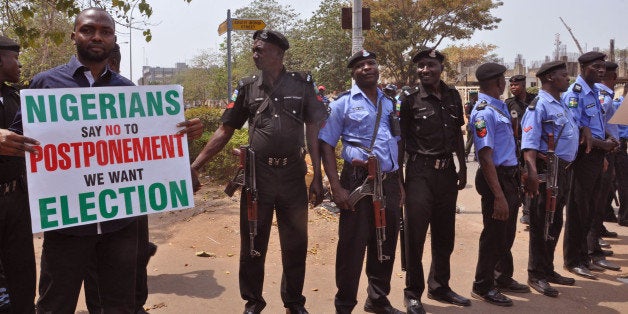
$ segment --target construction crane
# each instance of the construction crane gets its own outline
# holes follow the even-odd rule
[[[569,33],[574,41],[580,53],[580,54],[584,54],[584,52],[576,38],[573,33],[571,29],[565,22],[562,18],[563,17],[559,17],[559,18],[563,24],[567,29]]]

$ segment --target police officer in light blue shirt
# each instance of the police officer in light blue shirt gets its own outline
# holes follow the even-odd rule
[[[592,252],[588,251],[596,246],[598,239],[592,244],[593,239],[587,236],[592,225],[595,203],[600,193],[602,171],[605,154],[615,148],[618,143],[611,138],[607,138],[597,89],[594,84],[600,82],[606,73],[604,60],[605,54],[593,51],[583,54],[578,58],[581,72],[576,81],[562,97],[562,101],[572,110],[579,122],[582,140],[585,144],[580,146],[573,167],[573,177],[567,209],[567,216],[571,217],[565,227],[564,250],[564,257],[565,267],[574,274],[591,279],[597,278],[589,270],[604,267],[605,261],[600,249]],[[583,243],[588,243],[588,248]]]
[[[522,150],[528,176],[525,184],[526,192],[531,199],[530,204],[530,230],[528,270],[528,283],[533,289],[546,296],[556,297],[560,293],[549,284],[573,285],[576,281],[572,278],[563,277],[555,271],[553,262],[555,249],[563,224],[563,208],[566,202],[569,189],[570,175],[567,165],[575,159],[579,141],[579,133],[578,122],[570,111],[560,100],[560,93],[566,91],[569,85],[569,76],[564,62],[560,61],[544,63],[537,72],[536,76],[540,78],[542,87],[537,97],[531,102],[522,118]],[[549,134],[552,134],[552,142],[557,160],[557,191],[554,217],[552,223],[547,226],[548,238],[545,240],[546,214],[546,182],[542,183],[539,188],[538,173],[542,171],[547,173],[547,163],[537,158],[539,154],[548,155]]]
[[[478,101],[471,114],[470,123],[474,123],[474,143],[480,167],[475,178],[476,189],[481,196],[481,203],[484,227],[479,240],[479,251],[472,296],[490,303],[501,306],[512,306],[513,301],[501,292],[525,293],[530,291],[528,286],[517,282],[512,278],[514,270],[511,248],[515,238],[517,213],[520,205],[519,189],[520,181],[515,141],[508,106],[497,98],[504,92],[506,84],[504,74],[506,67],[495,63],[486,63],[477,68],[476,74],[480,87]]]
[[[628,226],[628,155],[626,151],[628,139],[628,125],[619,125],[619,134],[620,146],[616,158],[616,183],[618,188],[618,192],[620,204],[620,207],[618,211],[618,224],[621,226]],[[624,101],[624,97],[623,95],[615,100],[614,105],[617,110]],[[628,89],[628,85],[624,85],[624,95]]]
[[[336,313],[351,313],[357,302],[357,292],[366,251],[366,273],[368,280],[368,297],[364,305],[364,311],[376,313],[402,313],[391,305],[387,297],[390,292],[390,283],[397,243],[402,197],[402,186],[399,174],[398,147],[400,132],[397,115],[393,108],[394,102],[377,87],[379,72],[375,53],[363,50],[353,55],[347,63],[356,84],[330,104],[330,116],[319,133],[319,137],[323,161],[326,173],[329,180],[334,201],[340,209],[339,234],[336,261],[336,284],[338,289],[334,300]],[[348,203],[349,192],[360,186],[369,174],[364,167],[352,165],[353,160],[366,161],[371,155],[375,155],[384,174],[382,185],[385,202],[385,218],[388,223],[385,229],[385,240],[382,244],[382,259],[379,259],[373,214],[373,197],[364,197],[354,205]],[[342,156],[344,163],[340,177],[338,175],[334,149],[340,139],[342,142]]]

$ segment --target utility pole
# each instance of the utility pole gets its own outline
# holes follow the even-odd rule
[[[362,0],[353,0],[352,15],[352,54],[353,54],[363,49],[364,38],[362,32]]]

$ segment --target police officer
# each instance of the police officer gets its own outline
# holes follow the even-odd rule
[[[521,130],[520,125],[521,119],[527,107],[535,97],[537,95],[527,92],[525,87],[526,79],[526,75],[514,75],[509,79],[510,85],[510,91],[513,96],[505,100],[509,111],[513,120],[513,124],[517,132],[515,136],[518,151],[521,145]],[[521,223],[525,224],[529,224],[529,207],[530,200],[526,198],[523,205],[522,216],[520,219]],[[516,155],[521,156],[519,150]]]
[[[481,203],[484,227],[480,237],[478,260],[472,292],[473,297],[501,306],[512,306],[512,300],[500,292],[529,292],[529,287],[519,283],[513,279],[513,263],[511,249],[515,237],[517,212],[520,202],[518,191],[519,185],[519,173],[514,136],[511,123],[511,118],[506,104],[498,99],[505,89],[505,78],[503,74],[506,70],[504,66],[494,63],[485,63],[476,69],[476,76],[480,85],[479,99],[471,115],[471,120],[474,125],[474,143],[480,166],[475,177],[476,189],[481,196]]]
[[[399,170],[398,152],[399,128],[393,100],[385,95],[377,86],[379,74],[375,53],[363,50],[351,56],[348,61],[348,67],[356,84],[350,90],[343,93],[330,104],[331,112],[329,118],[319,134],[325,171],[329,179],[334,201],[341,210],[340,215],[338,243],[336,261],[336,283],[338,290],[335,297],[336,313],[351,313],[357,302],[357,291],[366,249],[366,274],[368,279],[367,298],[364,307],[365,311],[375,313],[402,313],[391,305],[387,297],[390,291],[390,282],[395,257],[401,201],[402,185]],[[378,253],[373,208],[373,201],[371,197],[363,197],[354,205],[349,203],[349,193],[362,184],[367,176],[368,171],[362,167],[352,165],[353,160],[366,161],[373,154],[379,162],[384,178],[382,186],[385,200],[385,219],[388,223],[385,228],[385,240],[382,244],[382,257]],[[342,138],[344,164],[339,178],[337,170],[334,148]]]
[[[20,106],[20,98],[18,90],[5,83],[19,83],[21,65],[18,59],[20,48],[18,43],[7,37],[0,35],[0,217],[0,259],[2,266],[11,300],[11,313],[34,313],[34,306],[36,271],[34,250],[31,227],[31,222],[25,176],[24,151],[34,152],[30,145],[40,144],[33,139],[21,135],[21,125],[12,123]]]
[[[450,256],[454,249],[456,204],[458,192],[466,186],[466,167],[464,155],[464,143],[461,130],[464,121],[461,97],[456,89],[445,84],[441,79],[445,56],[434,49],[419,51],[412,60],[417,65],[420,84],[408,92],[401,105],[401,119],[403,146],[407,155],[405,189],[412,192],[406,196],[406,257],[406,286],[404,293],[408,313],[418,313],[423,312],[420,299],[425,287],[422,257],[428,226],[432,233],[431,242],[432,261],[428,277],[428,298],[463,306],[471,305],[470,300],[457,294],[449,287],[450,271]],[[452,154],[456,154],[460,168],[457,173]]]
[[[287,72],[283,64],[284,53],[289,47],[289,42],[280,32],[269,30],[258,30],[253,35],[253,60],[261,73],[241,80],[221,119],[222,123],[192,165],[194,175],[198,177],[198,172],[205,163],[222,149],[232,136],[235,130],[240,128],[249,120],[249,144],[255,153],[256,184],[258,191],[258,233],[254,240],[254,247],[262,256],[256,257],[250,255],[249,231],[245,196],[242,192],[240,211],[241,249],[239,274],[241,296],[246,302],[244,313],[260,313],[266,304],[263,295],[264,265],[273,217],[276,210],[283,265],[281,296],[287,313],[308,313],[304,307],[305,299],[302,293],[306,266],[308,203],[305,180],[306,166],[303,153],[304,144],[303,125],[306,125],[307,143],[313,166],[314,178],[310,188],[316,199],[315,204],[322,202],[322,186],[320,168],[320,157],[317,138],[319,124],[326,116],[325,108],[317,98],[315,85],[309,73]]]
[[[531,201],[529,217],[530,231],[528,273],[528,284],[535,290],[544,295],[555,297],[560,293],[549,284],[573,285],[576,281],[572,278],[563,277],[554,270],[553,260],[556,246],[563,224],[563,208],[568,197],[570,173],[567,166],[575,159],[579,141],[578,123],[572,113],[560,100],[560,93],[566,91],[569,85],[569,77],[564,61],[554,61],[542,64],[536,75],[541,80],[542,86],[538,96],[532,101],[522,118],[522,150],[528,176],[525,182],[525,190]],[[548,238],[545,240],[546,195],[546,181],[539,186],[538,174],[544,169],[547,174],[547,162],[539,161],[540,155],[547,156],[548,148],[548,134],[553,134],[553,141],[558,170],[556,174],[558,188],[553,221],[548,228]]]
[[[615,167],[616,171],[616,184],[618,188],[618,192],[620,204],[617,217],[617,221],[620,226],[628,226],[628,156],[627,152],[628,132],[628,125],[619,125],[620,146],[616,156],[616,163]],[[618,97],[614,102],[614,106],[617,110],[623,102],[625,96],[628,91],[628,84],[624,84],[624,94]]]
[[[465,146],[465,156],[467,162],[469,153],[470,154],[473,143],[473,124],[471,123],[470,116],[474,106],[478,99],[478,91],[469,91],[469,101],[464,105],[465,115],[467,119],[467,124],[466,126],[467,134]]]
[[[599,92],[594,84],[600,82],[605,73],[605,54],[593,51],[583,54],[578,58],[581,73],[576,80],[562,96],[562,101],[572,112],[578,121],[583,145],[580,145],[576,159],[573,165],[573,176],[567,208],[567,219],[565,227],[564,250],[563,249],[565,268],[576,275],[591,279],[596,279],[589,269],[602,270],[600,260],[591,260],[588,253],[587,244],[587,235],[590,229],[594,203],[600,192],[600,181],[605,154],[615,148],[618,143],[611,138],[607,138],[599,96]]]
[[[605,256],[613,254],[611,250],[603,250],[601,246],[603,244],[609,245],[601,238],[604,236],[617,236],[617,233],[611,232],[604,227],[603,223],[610,200],[609,198],[611,191],[613,177],[615,172],[615,160],[616,158],[615,149],[605,155],[607,166],[602,172],[600,180],[600,191],[594,204],[591,221],[591,227],[587,236],[590,256],[597,265],[610,270],[620,270],[620,266],[605,259]],[[606,70],[604,75],[600,83],[595,83],[595,87],[599,90],[599,96],[607,137],[618,143],[619,135],[618,125],[607,123],[615,112],[615,108],[613,104],[614,92],[614,88],[617,78],[616,70],[618,66],[615,62],[605,61],[604,65]]]

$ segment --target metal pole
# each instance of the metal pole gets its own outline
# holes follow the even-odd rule
[[[353,0],[352,15],[352,54],[353,54],[363,49],[363,45],[364,39],[362,33],[362,0]]]
[[[129,67],[130,65],[129,74],[130,80],[133,81],[132,59],[132,25],[133,13],[136,6],[139,1],[136,1],[133,5],[130,11],[129,18]]]
[[[230,9],[228,9],[227,14],[227,57],[228,79],[228,92],[227,97],[229,103],[232,93],[232,75],[231,52],[231,35],[232,27],[231,14]]]

